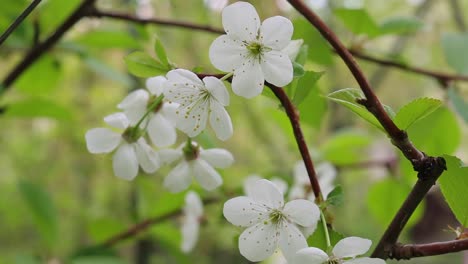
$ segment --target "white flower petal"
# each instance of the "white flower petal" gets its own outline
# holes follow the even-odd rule
[[[135,144],[133,144],[135,148],[135,152],[139,163],[142,169],[147,173],[153,173],[159,168],[161,164],[160,159],[158,153],[151,148],[142,137]]]
[[[228,35],[235,39],[246,41],[252,40],[256,38],[260,25],[260,19],[253,5],[246,2],[237,2],[224,8],[222,14],[222,23],[225,30]]]
[[[201,159],[197,159],[190,162],[193,172],[195,178],[203,188],[209,191],[214,189],[218,187],[222,184],[223,181],[221,177],[217,171],[205,161]]]
[[[259,204],[263,204],[271,208],[281,208],[284,203],[283,195],[279,189],[270,181],[262,179],[252,184],[256,190],[255,192],[251,194],[251,198]]]
[[[183,152],[179,149],[163,149],[159,151],[159,153],[160,159],[162,164],[168,164],[173,162],[178,159],[179,159],[183,156]]]
[[[264,74],[265,80],[270,83],[279,87],[285,86],[291,82],[293,78],[293,68],[292,63],[288,56],[284,53],[280,51],[273,50],[268,52],[264,53],[261,61],[261,68]]]
[[[244,45],[243,45],[241,40],[234,39],[227,35],[222,35],[214,40],[209,49],[209,56],[210,60],[215,67],[220,70],[226,72],[232,72],[242,64],[246,57],[248,53],[248,51]]]
[[[361,258],[358,258],[347,261],[346,261],[342,264],[384,264],[386,263],[384,260],[376,258],[372,258],[365,257]]]
[[[223,214],[228,221],[234,225],[244,227],[248,227],[253,225],[269,217],[268,211],[267,207],[260,205],[250,198],[245,196],[239,196],[231,199],[224,203]]]
[[[105,128],[95,128],[87,131],[85,135],[86,142],[88,151],[93,154],[102,153],[108,153],[112,151],[117,147],[121,140],[121,135],[109,129]]]
[[[294,200],[287,203],[286,204],[282,212],[287,215],[289,219],[302,226],[307,227],[316,225],[320,217],[320,211],[317,205],[310,201],[306,200],[298,199],[300,200]]]
[[[206,88],[214,99],[223,106],[225,106],[229,105],[229,94],[224,84],[220,79],[213,77],[205,77],[203,80],[204,83]]]
[[[124,113],[118,112],[120,113],[115,113],[104,117],[104,121],[109,125],[115,128],[122,129],[122,130],[127,128],[129,125],[129,121],[127,117]]]
[[[149,99],[149,95],[147,91],[143,89],[139,89],[132,92],[124,98],[122,102],[118,104],[118,108],[124,111],[125,114],[132,125],[136,124],[147,111],[147,104]]]
[[[303,186],[306,185],[310,185],[310,181],[309,180],[308,175],[304,162],[301,160],[297,162],[296,163],[294,167],[294,178],[295,184]]]
[[[168,81],[172,82],[181,83],[185,84],[185,83],[198,85],[199,86],[203,86],[203,83],[198,76],[194,73],[188,70],[184,69],[176,69],[168,72],[166,76],[168,80]],[[166,86],[165,84],[162,86]]]
[[[137,176],[138,172],[138,161],[136,156],[135,151],[132,145],[126,143],[122,143],[113,156],[113,169],[116,176],[123,179],[128,180],[133,180]]]
[[[277,186],[280,191],[281,191],[283,195],[287,192],[288,187],[287,183],[283,180],[279,178],[276,177],[271,179],[271,182]]]
[[[177,116],[176,112],[179,107],[178,103],[171,102],[173,103],[169,103],[165,102],[159,112],[161,114],[175,127],[176,126],[176,122]]]
[[[152,77],[147,79],[146,81],[146,85],[147,89],[151,92],[151,94],[158,96],[162,94],[163,92],[163,84],[168,80],[163,76],[155,76],[157,77]]]
[[[303,185],[297,185],[297,184],[292,186],[289,192],[288,198],[290,199],[288,200],[302,199],[306,198],[306,191]]]
[[[280,233],[279,246],[283,254],[287,260],[292,260],[298,250],[308,247],[307,246],[307,242],[304,236],[294,224],[283,222]]]
[[[301,39],[297,39],[299,40],[294,40],[290,41],[288,45],[281,50],[283,53],[287,54],[291,61],[295,61],[298,54],[303,43],[303,40]]]
[[[232,81],[232,88],[234,93],[238,95],[249,99],[254,97],[258,95],[262,92],[264,85],[264,75],[261,67],[259,63],[255,61],[248,60],[240,67],[235,70]]]
[[[276,226],[272,224],[265,224],[264,222],[260,222],[255,225],[248,228],[240,235],[239,240],[239,245],[240,253],[249,260],[254,262],[261,261],[273,254],[277,247],[278,241]]]
[[[185,199],[185,203],[184,212],[186,215],[190,215],[198,217],[201,217],[203,213],[203,204],[201,200],[201,199],[197,193],[193,191],[190,191],[186,194]]]
[[[249,175],[244,181],[243,186],[243,190],[246,196],[251,197],[252,195],[256,190],[255,188],[256,188],[255,182],[256,182],[262,178],[258,175],[254,174],[253,175]]]
[[[268,47],[276,50],[280,50],[286,47],[290,43],[294,28],[290,20],[284,17],[280,16],[275,16],[267,19],[263,21],[260,29],[262,41],[263,44]]]
[[[148,124],[147,131],[152,143],[158,147],[166,147],[171,145],[175,143],[177,135],[175,128],[172,123],[165,118],[162,114],[156,112],[151,118]]]
[[[184,132],[190,137],[195,137],[205,129],[208,117],[208,111],[209,113],[208,105],[208,101],[196,101],[188,107],[179,108],[177,116],[177,128]]]
[[[317,228],[317,224],[319,223],[316,223],[315,225],[307,227],[299,226],[298,227],[301,232],[304,236],[305,237],[307,238],[314,233]]]
[[[355,257],[359,255],[361,255],[367,252],[371,246],[372,242],[371,240],[358,237],[348,237],[339,241],[335,246],[332,251],[335,256],[341,258],[351,257]]]
[[[297,251],[296,255],[295,255],[291,264],[321,264],[326,263],[329,257],[324,251],[318,248],[310,247]]]
[[[191,177],[189,168],[189,164],[184,160],[181,161],[181,162],[177,164],[175,168],[167,175],[164,181],[164,187],[166,187],[170,191],[174,193],[176,193],[184,190],[187,189],[191,182]]]
[[[195,247],[197,240],[198,242],[199,230],[199,221],[197,217],[193,216],[186,216],[183,221],[181,229],[182,237],[181,246],[181,250],[185,253],[187,253],[191,251]]]
[[[216,148],[212,148],[214,149],[200,150],[200,158],[204,160],[210,164],[212,166],[216,168],[226,168],[232,165],[234,159],[231,153],[228,151],[224,149]]]
[[[233,128],[231,119],[228,113],[222,105],[212,99],[211,98],[210,109],[211,110],[210,117],[210,124],[215,132],[217,138],[224,141],[228,139],[232,136],[233,132]]]

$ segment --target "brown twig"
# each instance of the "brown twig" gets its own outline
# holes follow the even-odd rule
[[[388,258],[391,251],[408,220],[418,205],[438,178],[446,168],[444,159],[440,157],[429,157],[415,147],[409,139],[405,131],[399,129],[386,112],[375,94],[366,78],[351,54],[334,33],[321,19],[300,0],[288,0],[288,2],[308,20],[321,34],[335,50],[337,54],[341,57],[358,83],[366,98],[357,101],[366,107],[370,113],[374,115],[385,130],[395,146],[399,148],[404,155],[412,164],[414,168],[418,173],[418,181],[390,224],[378,244],[372,256],[380,258]]]
[[[398,259],[396,260],[404,259],[408,259],[416,257],[421,257],[439,255],[450,253],[458,252],[468,250],[468,239],[463,239],[457,240],[443,242],[439,242],[426,244],[408,244],[404,245],[400,244],[395,245],[389,258]]]
[[[31,2],[31,3],[15,20],[0,37],[0,46],[8,37],[22,22],[35,8],[42,0],[35,0]]]

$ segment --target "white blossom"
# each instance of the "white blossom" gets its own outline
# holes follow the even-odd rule
[[[297,39],[299,40],[294,40],[290,41],[288,45],[284,48],[283,47],[282,52],[286,53],[290,59],[291,61],[295,61],[298,54],[303,43],[303,40],[301,39]]]
[[[330,256],[319,248],[310,247],[299,250],[296,254],[291,264],[324,264],[331,263],[354,264],[385,264],[385,261],[381,259],[364,257],[356,258],[356,256],[366,253],[369,249],[372,243],[370,240],[357,237],[348,237],[339,241],[334,247]]]
[[[256,182],[261,179],[262,179],[259,175],[255,174],[251,174],[244,180],[243,187],[244,194],[249,197],[252,197],[253,193],[255,192]],[[287,183],[283,180],[277,177],[271,178],[271,182],[276,185],[283,195],[287,192],[288,187]]]
[[[229,94],[222,81],[214,77],[205,77],[202,82],[195,73],[182,69],[178,69],[168,72],[167,77],[168,81],[165,84],[164,95],[168,100],[179,104],[176,112],[177,118],[177,127],[189,136],[194,137],[204,130],[208,119],[217,137],[222,140],[226,140],[232,136],[233,130],[230,116],[225,109],[225,106],[229,105]]]
[[[175,113],[177,105],[162,101],[148,116],[144,122],[142,122],[142,127],[146,127],[149,137],[154,145],[158,147],[166,147],[174,144],[176,140],[175,119]],[[158,76],[147,79],[146,84],[147,90],[143,89],[139,89],[130,93],[118,106],[128,117],[131,125],[137,124],[147,111],[151,105],[162,93],[163,89],[163,85],[167,80],[162,76]]]
[[[183,210],[183,217],[181,231],[182,231],[182,235],[181,250],[185,253],[191,252],[198,240],[200,223],[203,212],[203,204],[198,194],[193,191],[189,191],[185,197],[185,204]]]
[[[94,154],[103,153],[109,153],[117,149],[113,156],[113,168],[115,176],[128,180],[132,180],[138,173],[139,166],[147,173],[154,173],[160,166],[160,161],[158,153],[153,150],[147,143],[145,139],[141,135],[141,131],[129,126],[129,121],[123,113],[115,113],[104,118],[104,121],[110,126],[123,131],[119,133],[107,128],[98,128],[90,129],[85,135],[88,151]]]
[[[255,190],[250,197],[246,196],[242,196],[230,199],[224,205],[223,213],[226,219],[234,225],[248,228],[239,236],[239,245],[240,253],[250,261],[261,261],[269,257],[279,247],[286,258],[290,260],[299,249],[307,247],[306,239],[298,227],[307,227],[316,226],[320,216],[320,212],[318,207],[313,202],[305,200],[294,200],[284,204],[283,195],[276,185],[270,181],[263,179],[255,183]]]
[[[281,16],[275,16],[267,19],[260,23],[260,19],[254,7],[250,4],[246,2],[237,2],[224,8],[222,15],[222,22],[226,34],[219,37],[210,45],[209,56],[212,63],[217,69],[227,72],[233,72],[232,84],[233,92],[246,98],[251,98],[258,95],[262,92],[265,80],[277,86],[281,87],[290,83],[293,78],[293,70],[292,63],[288,55],[282,50],[290,43],[293,32],[293,26],[290,20]]]
[[[231,153],[227,150],[218,148],[208,149],[202,149],[196,142],[192,141],[189,143],[185,143],[176,149],[164,149],[159,152],[163,163],[171,163],[175,161],[178,161],[177,165],[169,172],[164,181],[164,186],[172,192],[176,193],[187,189],[191,182],[193,176],[203,188],[210,191],[220,186],[223,182],[221,176],[214,168],[226,168],[232,165],[234,159]]]
[[[289,197],[290,199],[307,198],[311,200],[315,200],[313,193],[307,194],[310,189],[310,182],[308,174],[305,166],[303,161],[298,161],[294,168],[294,183],[290,190]],[[323,196],[326,197],[335,187],[333,184],[337,174],[336,168],[332,164],[328,162],[322,162],[316,166],[316,171]]]

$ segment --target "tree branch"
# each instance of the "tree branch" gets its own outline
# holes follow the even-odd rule
[[[2,95],[16,80],[25,70],[35,62],[45,53],[54,46],[69,29],[82,18],[86,16],[88,12],[93,9],[93,5],[96,0],[84,0],[75,10],[54,32],[51,36],[44,41],[40,43],[35,47],[28,52],[27,54],[20,62],[5,78],[0,86],[0,95]]]
[[[460,239],[462,240],[457,240],[442,242],[438,242],[426,244],[405,244],[407,245],[398,244],[393,247],[392,252],[390,258],[399,260],[402,259],[408,259],[418,257],[432,256],[463,251],[468,249],[468,239]]]
[[[2,44],[9,36],[22,22],[35,8],[42,0],[34,0],[15,20],[0,37],[0,47]]]

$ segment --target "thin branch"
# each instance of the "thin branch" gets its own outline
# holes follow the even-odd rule
[[[162,25],[172,27],[176,27],[195,30],[203,31],[218,34],[225,34],[224,30],[205,25],[198,25],[193,23],[162,19],[154,18],[140,18],[136,16],[124,13],[108,11],[98,10],[96,9],[87,15],[90,17],[107,18],[111,18],[145,25],[148,24]]]
[[[93,9],[93,5],[96,0],[84,0],[67,19],[56,29],[52,35],[32,49],[31,49],[15,68],[7,75],[0,86],[0,95],[2,95],[5,91],[11,87],[11,86],[24,71],[41,57],[45,53],[55,45],[70,28],[74,25],[82,18],[86,16],[89,11]]]
[[[35,8],[42,0],[34,0],[15,20],[0,37],[0,47],[2,44],[9,36],[22,22]]]
[[[393,251],[390,257],[391,258],[399,260],[402,259],[408,259],[418,257],[432,256],[463,251],[468,249],[468,239],[460,239],[462,240],[457,240],[442,242],[438,242],[426,244],[405,244],[407,245],[398,244],[394,246]]]

